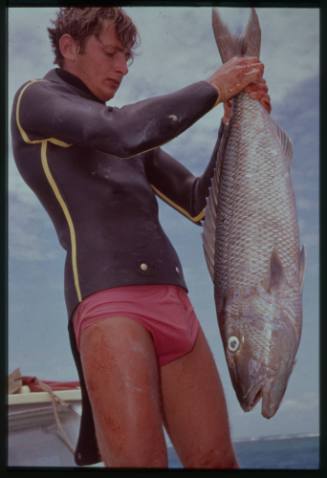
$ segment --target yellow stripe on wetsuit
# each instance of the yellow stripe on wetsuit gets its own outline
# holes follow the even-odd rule
[[[28,87],[34,83],[43,80],[33,80],[29,82],[25,85],[25,86],[20,93],[17,101],[16,114],[16,122],[21,135],[24,141],[25,142],[29,144],[36,144],[40,143],[44,141],[48,141],[58,146],[65,147],[69,147],[72,145],[53,137],[44,138],[40,139],[32,140],[30,139],[25,131],[22,127],[20,121],[19,114],[21,99],[25,91]]]
[[[62,210],[67,222],[70,234],[71,247],[72,265],[75,289],[79,302],[82,300],[82,296],[80,288],[77,261],[77,245],[75,227],[71,215],[65,202],[61,194],[49,167],[47,155],[47,146],[48,142],[61,147],[70,147],[71,145],[53,137],[50,137],[41,139],[31,140],[28,136],[25,130],[21,126],[19,113],[21,100],[23,94],[30,85],[37,81],[43,81],[41,80],[33,80],[24,87],[20,93],[17,101],[16,114],[16,120],[17,126],[24,142],[28,144],[41,144],[41,162],[45,175],[54,194]]]
[[[171,206],[177,210],[182,214],[192,221],[197,223],[203,219],[205,214],[205,210],[204,209],[196,216],[191,216],[188,211],[183,208],[177,204],[159,190],[153,185],[151,184],[152,187],[155,193],[162,199]]]

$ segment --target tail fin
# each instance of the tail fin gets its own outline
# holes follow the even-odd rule
[[[243,36],[238,37],[230,33],[229,29],[222,21],[217,8],[212,8],[212,24],[215,38],[221,58],[224,63],[234,56],[255,56],[259,57],[261,42],[261,31],[258,17],[254,8],[252,8],[249,20]]]
[[[243,41],[243,50],[242,52],[244,56],[255,56],[259,58],[260,53],[261,41],[261,31],[258,17],[256,12],[254,8],[252,8],[249,20],[244,34]]]

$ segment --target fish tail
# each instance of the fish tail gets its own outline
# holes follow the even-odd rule
[[[232,34],[226,24],[222,21],[217,8],[212,8],[212,24],[215,38],[221,58],[224,63],[234,56],[255,56],[259,58],[261,43],[261,31],[258,17],[254,8],[251,8],[251,12],[249,20],[244,32],[240,37]]]

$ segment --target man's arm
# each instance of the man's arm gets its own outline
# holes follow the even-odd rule
[[[149,180],[156,194],[195,223],[200,224],[204,217],[204,211],[211,181],[216,163],[217,152],[221,142],[222,135],[230,120],[232,115],[232,108],[230,102],[224,102],[224,116],[218,133],[218,137],[210,160],[203,174],[199,178],[192,175],[189,170],[175,160],[165,152],[159,148],[147,154],[146,165],[146,169]],[[256,83],[251,84],[244,89],[250,96],[250,97],[260,102],[265,109],[270,113],[271,109],[270,99],[266,82],[262,79]]]
[[[245,88],[248,84],[261,78],[264,66],[254,57],[235,57],[222,65],[207,81],[200,81],[170,94],[145,100],[120,108],[113,108],[99,102],[86,99],[50,81],[42,80],[27,84],[16,95],[14,105],[17,126],[23,138],[40,140],[54,138],[64,143],[85,145],[119,157],[130,157],[162,145],[179,135],[219,102],[224,102]]]
[[[224,127],[222,123],[218,134],[218,138],[212,153],[211,158],[205,170],[201,176],[197,177],[192,174],[188,169],[160,148],[155,149],[147,154],[145,163],[147,176],[149,181],[152,186],[155,193],[166,202],[195,223],[200,225],[204,217],[204,210],[206,203],[206,199],[215,167],[217,151],[223,131]]]
[[[205,81],[200,81],[171,94],[145,100],[120,108],[109,107],[102,103],[90,100],[61,89],[46,80],[40,80],[25,86],[18,92],[15,103],[15,111],[17,126],[28,135],[31,140],[40,139],[55,138],[65,143],[85,145],[122,158],[129,157],[157,147],[174,138],[190,126],[213,107],[217,99],[217,92],[214,87]]]

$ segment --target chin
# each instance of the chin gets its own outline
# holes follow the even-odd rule
[[[113,98],[116,92],[117,91],[112,88],[96,88],[98,89],[93,89],[93,94],[100,100],[105,102]]]
[[[108,92],[103,92],[103,94],[102,94],[100,99],[102,99],[102,101],[106,101],[105,102],[110,100],[111,99],[115,96],[116,91],[109,91],[111,92],[106,91]]]

